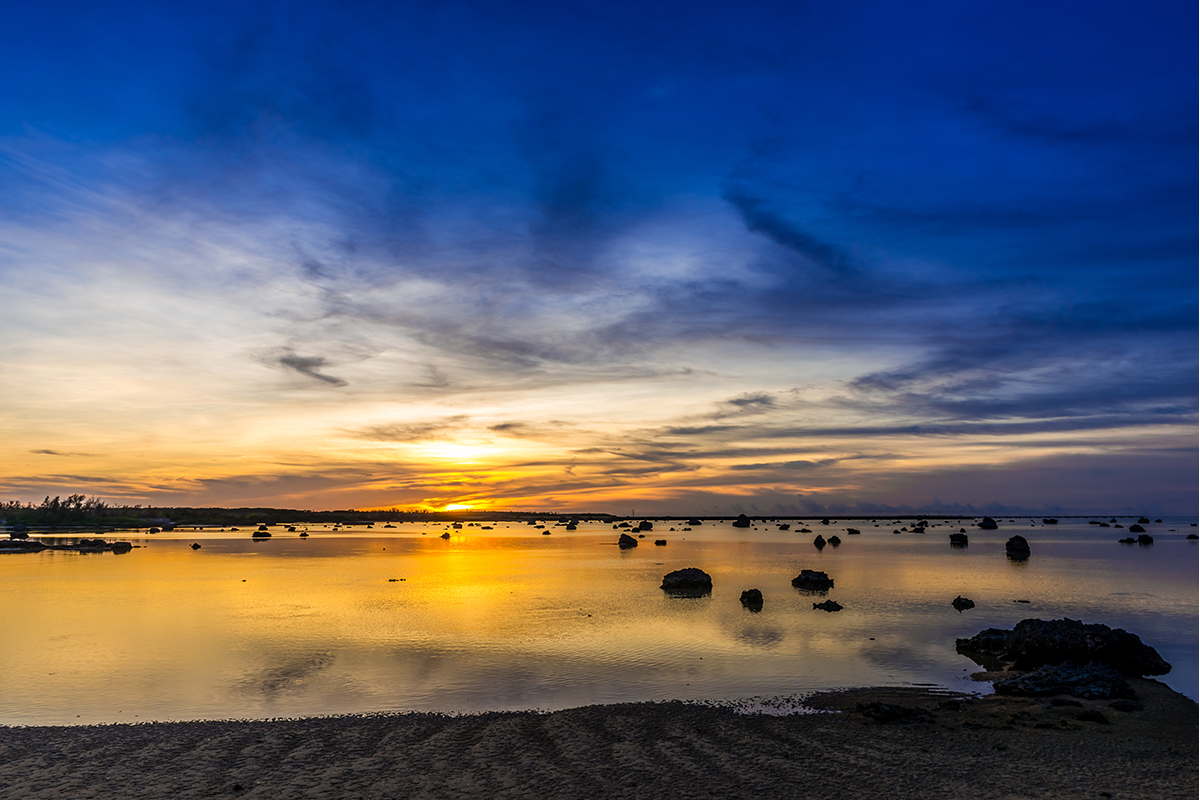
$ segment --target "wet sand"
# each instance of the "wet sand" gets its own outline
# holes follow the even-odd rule
[[[1195,798],[1197,794],[1197,704],[1154,681],[1133,680],[1142,711],[1119,711],[1102,701],[986,697],[960,700],[916,689],[858,689],[812,696],[805,704],[834,713],[777,715],[736,713],[734,709],[672,702],[592,706],[549,713],[501,712],[455,717],[427,713],[263,721],[226,721],[97,726],[0,728],[0,798],[363,798],[923,798]],[[928,711],[913,721],[878,722],[856,709],[875,701]],[[1097,711],[1108,723],[1078,718]]]

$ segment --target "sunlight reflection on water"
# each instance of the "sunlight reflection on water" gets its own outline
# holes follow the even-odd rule
[[[495,522],[492,532],[466,526],[443,541],[441,525],[404,524],[390,530],[310,528],[309,539],[278,532],[268,541],[250,541],[250,532],[181,531],[136,539],[143,547],[124,555],[51,552],[0,556],[0,671],[8,678],[0,704],[0,723],[15,724],[270,717],[404,710],[468,711],[501,708],[549,708],[646,699],[771,697],[842,686],[925,683],[977,692],[989,687],[966,679],[978,667],[954,652],[954,639],[1030,617],[1084,619],[1136,632],[1176,667],[1163,681],[1194,698],[1197,694],[1197,548],[1184,521],[1154,526],[1155,545],[1141,548],[1117,545],[1115,532],[1077,523],[1031,529],[1026,519],[994,531],[972,530],[968,549],[951,549],[946,537],[958,524],[898,536],[867,521],[809,528],[843,535],[841,547],[813,548],[812,534],[711,524],[686,533],[662,522],[636,549],[618,550],[611,525],[583,524],[574,534]],[[713,575],[713,594],[695,599],[669,598],[657,587],[666,571],[698,566]],[[801,568],[824,569],[837,583],[827,595],[845,606],[835,614],[811,607],[827,596],[798,592],[789,583]],[[1015,532],[1030,539],[1034,557],[1021,564],[1006,559],[1002,543]],[[765,606],[758,614],[743,608],[737,598],[751,586],[762,590]],[[960,615],[948,602],[961,593],[977,605]],[[862,536],[846,535],[846,524],[862,529]]]

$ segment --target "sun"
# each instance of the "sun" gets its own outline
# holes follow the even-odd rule
[[[473,507],[469,504],[449,504],[443,507],[445,511],[468,510]]]

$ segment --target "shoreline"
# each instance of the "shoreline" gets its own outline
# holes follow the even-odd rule
[[[557,711],[495,711],[476,714],[396,713],[268,720],[123,723],[107,725],[0,727],[0,798],[363,798],[670,798],[674,797],[933,798],[1101,797],[1194,798],[1197,793],[1197,704],[1154,680],[1132,679],[1141,710],[1118,710],[1105,701],[962,694],[914,687],[860,688],[810,694],[797,702],[820,713],[742,713],[733,706],[675,701],[588,706]]]

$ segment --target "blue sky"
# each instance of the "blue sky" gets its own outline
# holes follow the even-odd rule
[[[999,3],[575,4],[563,3],[213,4],[182,10],[164,3],[35,4],[10,8],[0,39],[0,344],[0,431],[9,442],[0,493],[23,499],[80,491],[119,502],[327,507],[462,505],[659,511],[958,508],[1195,514],[1197,497],[1196,16],[1195,4]]]

